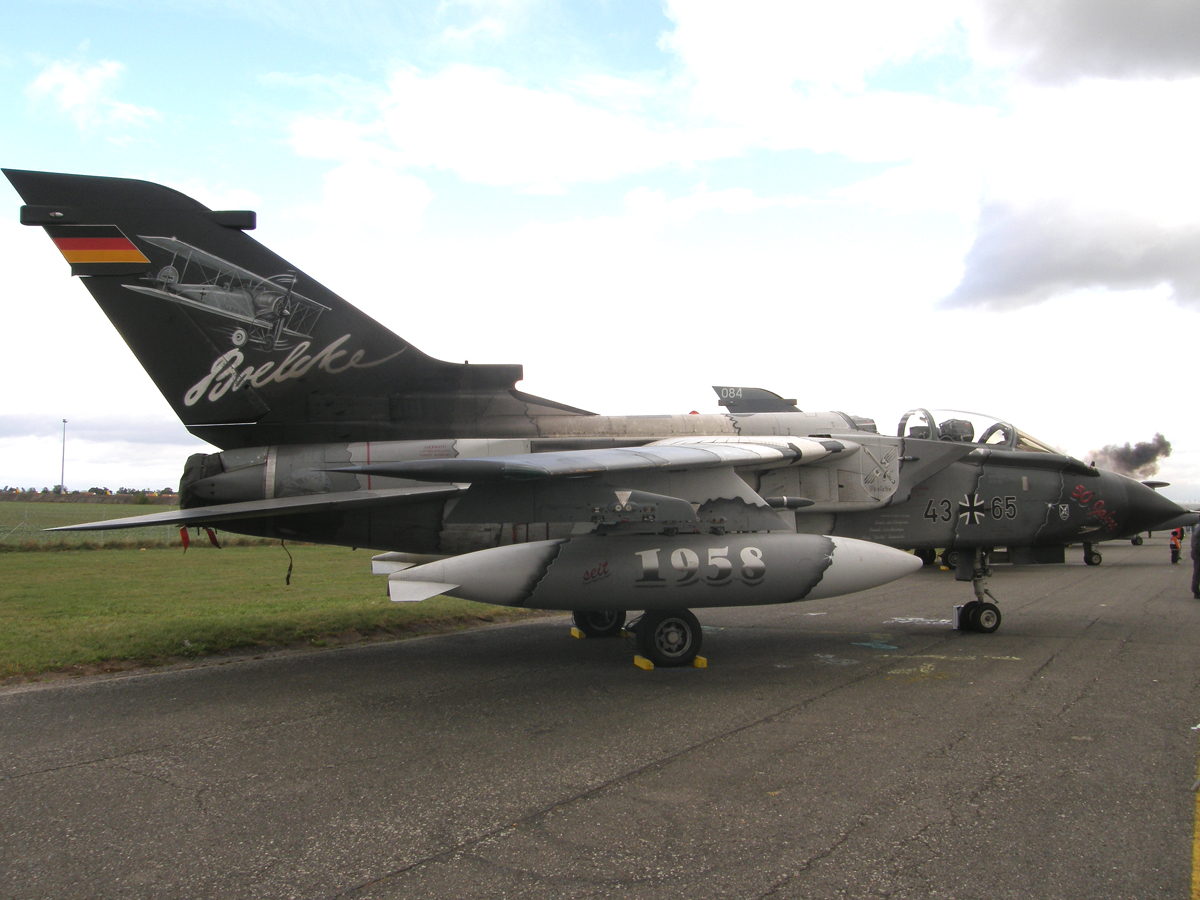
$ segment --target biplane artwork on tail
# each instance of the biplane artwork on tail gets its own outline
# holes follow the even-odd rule
[[[147,285],[125,284],[126,289],[218,314],[232,324],[215,328],[232,346],[241,347],[249,344],[267,351],[290,348],[293,339],[309,339],[318,318],[330,308],[294,292],[296,274],[292,272],[264,277],[174,238],[138,235],[140,239],[171,253],[171,262],[142,277]]]

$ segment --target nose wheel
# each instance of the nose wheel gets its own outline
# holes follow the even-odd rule
[[[956,629],[963,631],[971,631],[990,634],[995,632],[1001,624],[1002,616],[994,597],[988,588],[988,580],[991,574],[991,568],[987,565],[988,551],[983,548],[976,548],[971,578],[975,599],[956,609]]]
[[[999,608],[993,603],[974,600],[961,607],[958,612],[958,629],[962,631],[971,631],[991,634],[999,628],[1002,618]]]

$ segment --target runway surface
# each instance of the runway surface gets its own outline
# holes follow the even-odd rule
[[[553,618],[381,645],[0,692],[0,897],[110,897],[779,898],[1182,898],[1191,892],[1198,738],[1189,728],[1200,721],[1200,601],[1191,599],[1189,565],[1170,566],[1164,538],[1103,546],[1104,565],[1085,568],[1075,547],[1066,566],[995,569],[1004,622],[996,635],[958,634],[948,626],[952,605],[969,600],[971,587],[933,569],[865,594],[784,607],[701,611],[709,669],[640,671],[625,641],[573,641],[566,618]]]

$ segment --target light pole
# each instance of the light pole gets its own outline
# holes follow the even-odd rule
[[[67,418],[62,420],[63,425],[62,448],[62,464],[60,474],[60,499],[65,499],[66,490],[65,489],[65,445]]]

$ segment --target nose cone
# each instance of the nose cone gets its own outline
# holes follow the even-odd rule
[[[819,583],[805,599],[817,599],[851,593],[880,586],[921,569],[923,564],[915,555],[876,543],[841,537],[831,537],[834,547],[829,568],[824,573]]]
[[[1188,511],[1156,491],[1132,479],[1123,476],[1106,473],[1104,477],[1119,479],[1124,483],[1126,501],[1123,520],[1120,524],[1122,535],[1130,535],[1155,529],[1172,519],[1186,515]]]

